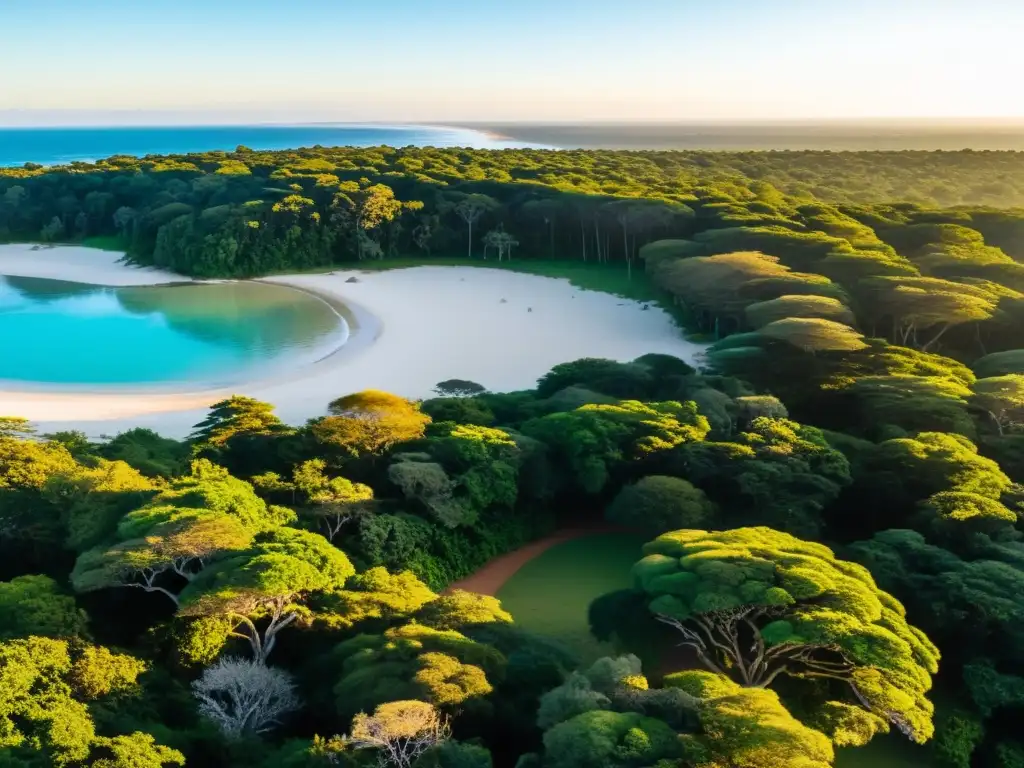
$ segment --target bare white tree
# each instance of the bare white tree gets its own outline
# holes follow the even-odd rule
[[[488,249],[494,247],[498,253],[498,261],[500,262],[505,258],[511,258],[512,248],[520,243],[513,236],[501,229],[489,231],[483,239],[485,246],[485,258]]]
[[[205,670],[201,678],[192,683],[194,695],[199,701],[199,711],[216,724],[227,737],[236,738],[246,734],[257,734],[271,730],[283,716],[298,709],[301,705],[290,675],[283,670],[268,667],[257,661],[232,657],[224,657]]]
[[[377,707],[372,715],[361,713],[354,718],[349,742],[357,748],[370,748],[378,750],[378,765],[382,768],[408,768],[428,749],[445,741],[450,737],[450,728],[446,719],[429,703],[413,700],[388,702]]]
[[[468,226],[468,246],[467,251],[468,257],[472,259],[473,233],[473,228],[478,219],[488,210],[492,210],[498,206],[497,201],[484,194],[470,194],[461,200],[454,208],[456,213]]]

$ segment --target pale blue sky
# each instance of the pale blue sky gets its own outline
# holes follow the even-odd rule
[[[256,121],[667,120],[775,119],[916,116],[1024,117],[1023,1],[1015,0],[516,0],[0,0],[0,124],[187,123]]]

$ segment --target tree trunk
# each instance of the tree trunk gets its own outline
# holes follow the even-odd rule
[[[946,324],[934,337],[920,348],[920,351],[927,352],[946,332],[953,324]],[[916,331],[915,333],[915,342],[916,340]]]
[[[468,220],[468,241],[467,245],[468,251],[467,251],[469,259],[472,259],[472,240],[473,224],[472,220]]]

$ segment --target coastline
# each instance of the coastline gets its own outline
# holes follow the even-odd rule
[[[365,389],[381,389],[414,399],[432,396],[435,383],[453,377],[475,380],[494,392],[529,388],[555,364],[583,357],[607,357],[626,361],[651,351],[672,354],[693,361],[704,346],[684,340],[668,313],[604,293],[581,290],[565,280],[481,267],[422,266],[382,271],[337,270],[331,273],[265,277],[258,280],[302,290],[327,302],[350,324],[347,342],[319,360],[303,365],[288,366],[274,375],[215,389],[183,386],[174,392],[86,387],[69,392],[0,384],[0,415],[24,416],[37,424],[40,432],[77,429],[94,438],[142,426],[172,437],[183,437],[205,416],[208,406],[232,394],[242,394],[272,403],[283,421],[296,425],[326,413],[326,404],[338,396]],[[177,274],[119,264],[120,254],[73,246],[31,250],[31,246],[0,246],[0,273],[110,285],[153,285],[184,280]]]
[[[239,145],[266,152],[308,150],[317,146],[369,148],[380,145],[478,149],[551,148],[502,136],[493,131],[452,124],[380,122],[345,123],[341,122],[285,123],[165,125],[112,125],[38,126],[0,125],[0,169],[17,168],[29,162],[49,167],[61,167],[75,162],[96,163],[119,153],[139,157],[151,155],[185,155],[210,152],[234,152]],[[35,140],[24,147],[17,137],[30,132]]]

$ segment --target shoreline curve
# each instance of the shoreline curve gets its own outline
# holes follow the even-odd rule
[[[270,402],[284,422],[296,425],[326,413],[327,403],[339,396],[366,389],[380,389],[413,399],[432,397],[435,383],[453,377],[474,380],[494,392],[530,389],[553,365],[586,356],[628,360],[650,352],[668,353],[693,362],[705,346],[684,340],[668,313],[611,295],[577,288],[565,280],[483,267],[423,266],[361,273],[357,268],[324,273],[271,276],[256,281],[292,287],[328,302],[350,325],[349,341],[321,359],[267,376],[214,389],[188,388],[158,392],[89,386],[72,392],[45,391],[0,381],[0,415],[23,416],[37,424],[40,432],[79,430],[94,438],[141,426],[171,437],[184,437],[205,417],[208,406],[234,393]],[[174,273],[123,264],[118,253],[73,246],[33,249],[31,245],[0,245],[0,273],[105,285],[155,285],[186,281]]]

